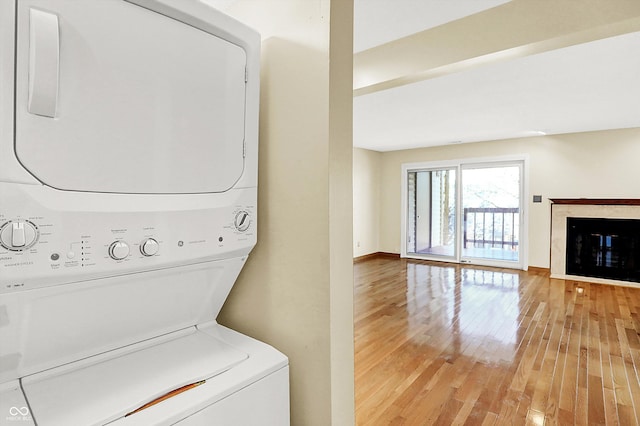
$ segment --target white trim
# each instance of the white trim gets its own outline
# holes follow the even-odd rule
[[[407,208],[408,198],[407,181],[408,169],[403,163],[401,166],[401,186],[400,190],[401,198],[401,227],[400,234],[401,238],[400,255],[401,258],[407,258]]]
[[[511,161],[523,161],[528,162],[529,158],[529,154],[519,154],[517,155],[491,156],[483,157],[462,158],[447,160],[443,160],[427,162],[423,162],[403,163],[401,166],[403,170],[422,170],[437,169],[445,167],[454,167],[465,164],[486,163],[499,163]]]

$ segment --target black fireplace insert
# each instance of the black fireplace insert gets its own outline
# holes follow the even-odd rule
[[[640,219],[569,218],[567,220],[567,237],[566,274],[571,275],[602,278],[625,281],[640,282]]]

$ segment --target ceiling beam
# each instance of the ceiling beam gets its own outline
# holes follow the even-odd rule
[[[354,55],[354,97],[405,85],[493,62],[522,57],[623,34],[640,31],[640,1],[634,0],[514,0],[503,5],[360,52]]]

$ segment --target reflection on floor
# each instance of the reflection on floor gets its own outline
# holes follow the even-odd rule
[[[516,245],[515,249],[507,247],[491,247],[488,245],[485,247],[467,247],[462,249],[462,257],[512,261],[517,262],[518,260],[519,253]],[[453,257],[455,254],[455,249],[453,245],[448,246],[439,246],[428,248],[419,249],[416,254],[432,255],[439,256],[446,256]]]
[[[355,264],[356,416],[358,425],[545,424],[611,424],[634,425],[640,420],[640,351],[640,289],[582,283],[550,279],[548,274],[379,257]]]

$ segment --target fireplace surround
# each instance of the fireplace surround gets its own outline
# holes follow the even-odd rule
[[[579,281],[640,287],[639,247],[640,241],[640,199],[582,199],[551,199],[551,277]],[[568,244],[568,239],[575,239]]]

